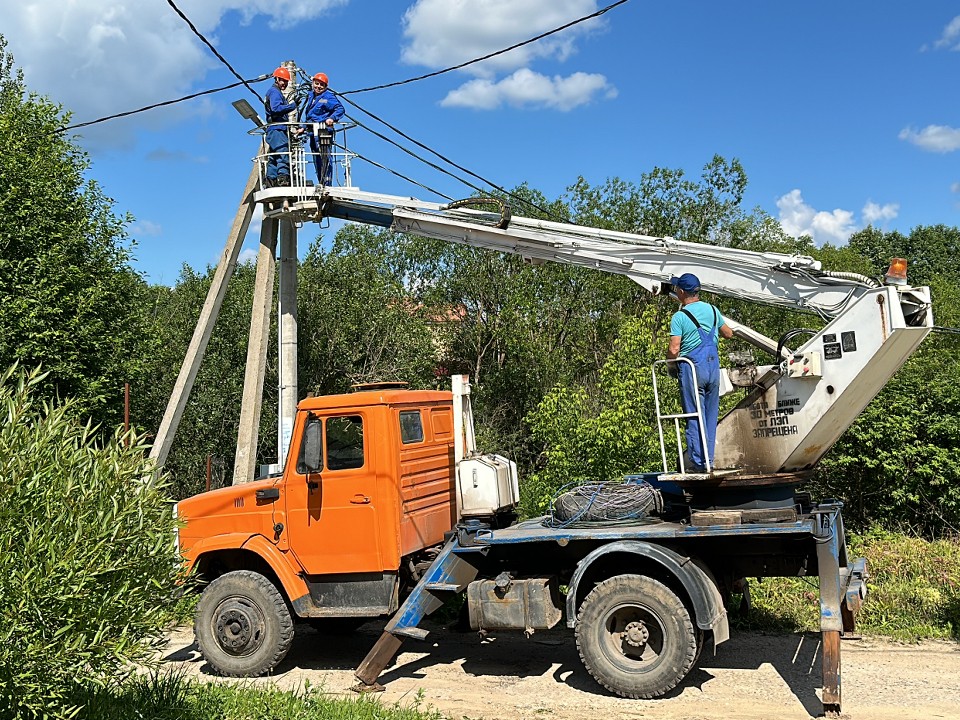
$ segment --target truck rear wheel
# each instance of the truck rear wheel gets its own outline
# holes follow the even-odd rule
[[[618,575],[599,584],[583,600],[576,626],[576,640],[581,659],[588,672],[603,686],[619,696],[633,698],[655,698],[669,692],[685,677],[695,663],[700,643],[686,607],[670,589],[654,579],[638,575]]]
[[[231,677],[252,677],[271,671],[287,654],[294,634],[291,616],[282,596],[270,581],[259,573],[244,570],[226,573],[209,584],[203,592],[195,614],[195,634],[202,656],[218,674]]]

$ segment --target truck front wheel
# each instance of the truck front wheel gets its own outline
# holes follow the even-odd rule
[[[213,670],[221,675],[232,677],[253,677],[270,671],[286,656],[293,638],[293,623],[283,597],[269,580],[259,573],[243,570],[226,573],[209,584],[203,592],[195,615],[195,634],[200,651]]]
[[[619,575],[598,584],[583,601],[576,624],[576,641],[583,664],[591,675],[603,686],[619,696],[633,698],[655,698],[669,692],[683,679],[694,665],[698,651],[698,638],[686,607],[670,589],[654,579],[638,575]]]

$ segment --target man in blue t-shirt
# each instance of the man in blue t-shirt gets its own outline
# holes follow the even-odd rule
[[[672,316],[670,342],[666,357],[669,361],[681,357],[689,359],[695,367],[696,381],[690,362],[671,363],[672,372],[679,380],[683,413],[696,413],[698,396],[706,444],[702,442],[700,424],[697,418],[687,419],[685,437],[690,464],[685,464],[687,472],[704,472],[709,464],[712,470],[719,408],[719,355],[717,345],[719,334],[728,339],[733,337],[733,332],[717,309],[699,298],[700,280],[690,272],[670,279],[674,292],[681,303],[681,309]]]

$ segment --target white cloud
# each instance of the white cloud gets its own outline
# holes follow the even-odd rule
[[[933,45],[934,49],[942,49],[946,48],[955,51],[960,50],[960,16],[955,16],[944,29],[940,37]]]
[[[3,3],[3,34],[18,65],[23,68],[29,89],[48,95],[74,113],[73,122],[77,123],[188,94],[208,71],[220,64],[165,2],[120,2],[113,0],[29,0]],[[281,28],[318,17],[350,0],[182,0],[177,4],[216,47],[215,32],[225,14],[236,11],[247,22],[259,14],[268,17],[271,27]],[[106,130],[97,125],[80,131],[95,144],[115,146],[129,145],[132,135],[131,121],[115,121]],[[137,123],[156,127],[191,113],[204,112],[202,102],[136,115]]]
[[[446,0],[418,0],[403,14],[405,44],[400,56],[405,63],[438,68],[457,64],[512,45],[592,13],[599,9],[595,0]],[[534,58],[554,58],[563,61],[576,52],[576,39],[605,25],[600,18],[583,22],[567,30],[466,69],[477,76],[488,77],[495,71],[508,71],[529,65]]]
[[[543,107],[568,111],[590,102],[601,92],[608,98],[616,97],[618,91],[607,82],[604,75],[577,72],[567,77],[555,76],[551,78],[524,68],[497,82],[485,79],[473,80],[450,92],[440,103],[444,106],[468,107],[485,110],[496,109],[505,103],[515,107]]]
[[[947,153],[960,149],[960,129],[938,125],[930,125],[919,131],[911,127],[905,128],[898,134],[899,138],[930,152]]]
[[[777,200],[780,224],[788,234],[797,237],[808,234],[818,246],[828,242],[839,244],[846,243],[852,233],[857,230],[852,211],[836,209],[831,212],[819,211],[804,203],[800,189],[794,189]]]
[[[950,189],[952,193],[960,193],[960,182],[955,182],[951,184]]]
[[[162,235],[162,226],[158,223],[148,220],[139,220],[129,227],[129,234],[134,237],[142,236],[155,237]]]
[[[882,224],[897,217],[899,210],[899,203],[891,203],[880,205],[871,201],[867,201],[861,212],[861,216],[864,223],[868,225]]]

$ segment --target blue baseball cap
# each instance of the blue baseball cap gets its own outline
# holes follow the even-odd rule
[[[695,275],[691,273],[685,273],[678,277],[675,276],[670,279],[670,284],[687,292],[694,292],[700,289],[701,284],[699,278]]]

